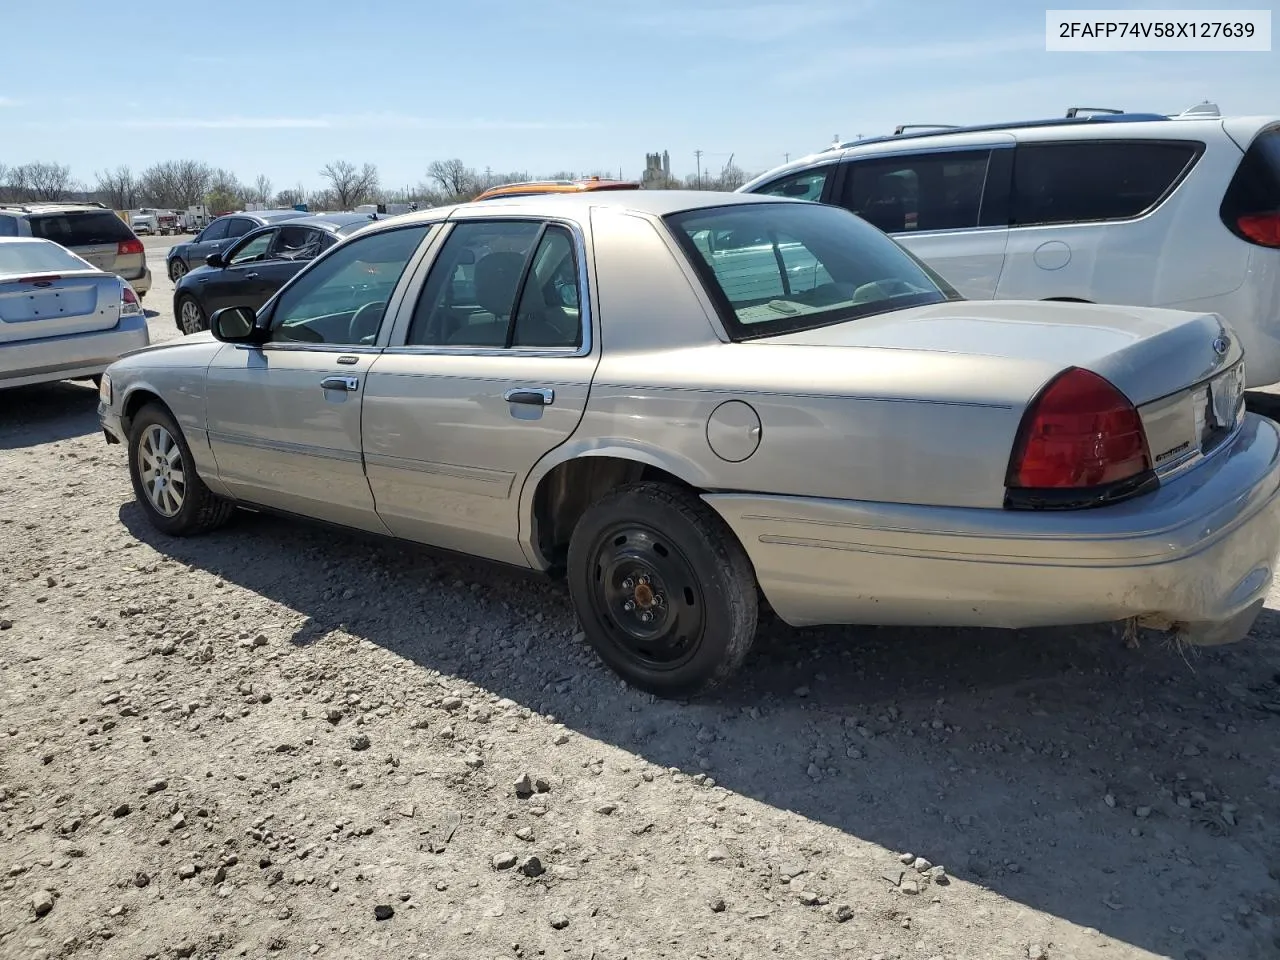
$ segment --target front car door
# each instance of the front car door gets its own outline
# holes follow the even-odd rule
[[[506,562],[528,565],[519,543],[519,497],[524,480],[540,458],[572,435],[583,415],[598,356],[591,336],[586,237],[578,223],[480,218],[452,223],[432,263],[421,266],[391,334],[389,346],[370,371],[364,409],[364,451],[368,477],[383,521],[395,535]]]
[[[992,299],[1003,269],[1008,238],[1008,187],[1013,145],[1012,139],[999,145],[855,157],[847,161],[838,203],[873,224],[926,262],[969,299]]]
[[[224,265],[193,275],[197,290],[206,315],[227,306],[248,306],[255,309],[261,306],[270,296],[258,281],[261,261],[267,256],[275,239],[277,228],[266,228],[243,237],[223,253]]]
[[[221,479],[235,497],[248,502],[371,531],[387,533],[376,514],[361,454],[361,414],[367,374],[380,349],[374,344],[396,287],[434,225],[419,224],[369,234],[319,260],[259,313],[259,323],[270,328],[269,340],[260,346],[226,344],[215,357],[206,376],[206,411],[209,439]]]

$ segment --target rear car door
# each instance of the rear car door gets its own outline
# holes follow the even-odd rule
[[[536,220],[479,219],[454,223],[427,274],[414,304],[406,301],[388,347],[369,374],[364,413],[364,450],[367,472],[382,520],[395,535],[515,564],[528,564],[519,543],[519,498],[525,478],[543,455],[569,438],[583,415],[598,355],[592,347],[584,235],[576,224]]]
[[[1011,138],[996,145],[855,157],[847,161],[838,203],[876,226],[929,264],[967,298],[988,299],[994,296],[1004,266],[1008,232],[1008,181],[1013,142]]]
[[[376,338],[398,282],[431,229],[427,223],[367,235],[313,264],[265,308],[258,321],[271,329],[268,341],[261,345],[226,344],[215,356],[206,374],[206,414],[209,440],[221,479],[237,499],[374,532],[387,532],[376,513],[361,454],[361,420],[366,375],[378,352],[376,344],[363,342],[368,331]]]
[[[220,218],[209,224],[188,246],[186,252],[186,257],[189,269],[194,269],[204,265],[208,254],[216,251],[219,244],[225,242],[230,218]]]

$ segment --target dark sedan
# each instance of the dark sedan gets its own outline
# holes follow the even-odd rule
[[[270,224],[309,217],[310,213],[289,209],[279,209],[243,212],[221,216],[210,222],[193,240],[173,246],[166,255],[167,274],[175,283],[191,270],[203,265],[209,254],[222,251],[253,230]]]
[[[176,281],[174,297],[174,314],[178,328],[188,335],[208,328],[208,318],[214,311],[226,306],[247,306],[257,309],[311,260],[343,238],[374,222],[370,214],[339,213],[309,216],[291,221],[261,226],[240,238],[223,252],[211,254],[205,265],[196,267]]]

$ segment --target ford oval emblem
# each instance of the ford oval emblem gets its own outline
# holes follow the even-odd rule
[[[1220,335],[1212,342],[1212,347],[1216,355],[1220,357],[1225,356],[1229,349],[1231,344],[1230,338],[1224,335]]]

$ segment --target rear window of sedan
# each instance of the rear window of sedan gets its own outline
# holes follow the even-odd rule
[[[0,243],[0,276],[8,275],[55,274],[59,272],[93,270],[93,266],[60,246],[39,240]]]
[[[746,340],[817,328],[899,309],[935,303],[958,297],[940,278],[884,234],[847,211],[834,207],[800,201],[724,206],[671,214],[664,218],[704,282],[733,340]]]

